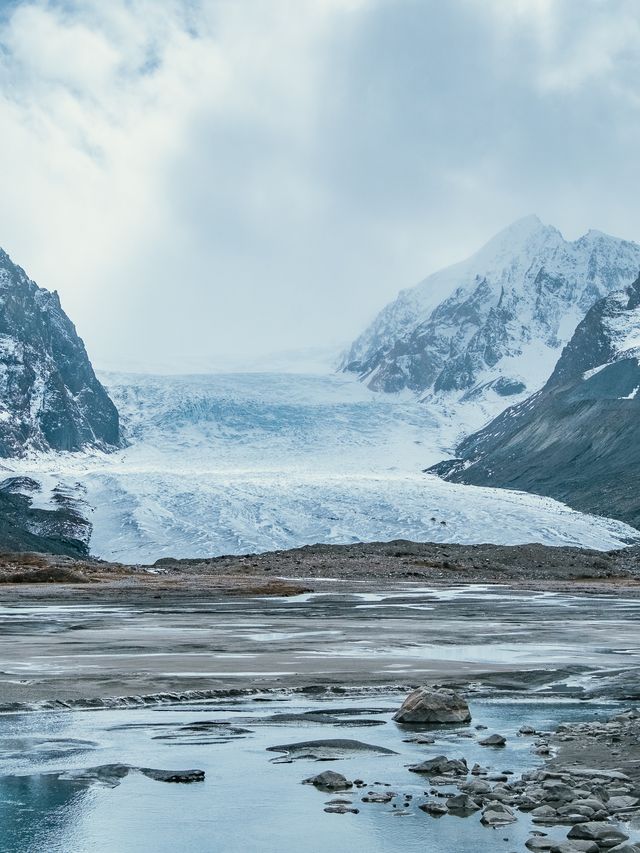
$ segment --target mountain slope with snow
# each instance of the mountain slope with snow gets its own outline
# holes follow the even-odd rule
[[[550,374],[563,347],[592,304],[610,292],[633,282],[640,271],[640,246],[593,230],[574,242],[566,241],[558,230],[531,216],[512,224],[467,260],[433,274],[415,288],[401,292],[397,300],[386,307],[352,346],[342,362],[342,369],[356,374],[373,390],[393,392],[406,388],[445,403],[483,403],[490,415],[540,389]]]
[[[89,445],[106,449],[116,447],[120,442],[118,413],[107,393],[96,377],[83,344],[72,323],[62,309],[57,294],[40,288],[0,249],[0,457],[15,457],[34,450],[78,450]]]
[[[640,281],[639,277],[633,284],[598,301],[579,325],[543,389],[525,401],[507,410],[484,429],[464,440],[457,449],[457,459],[440,463],[431,470],[454,482],[519,489],[554,497],[582,510],[620,519],[640,528],[640,491],[637,486],[640,466]]]

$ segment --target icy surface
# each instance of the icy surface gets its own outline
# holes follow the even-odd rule
[[[319,542],[341,543],[402,538],[426,541],[574,544],[606,549],[624,544],[638,533],[620,523],[581,515],[552,500],[521,493],[456,485],[422,473],[422,469],[443,457],[457,437],[457,427],[408,395],[378,395],[350,377],[267,374],[237,374],[182,377],[162,377],[103,374],[101,378],[119,407],[131,445],[118,453],[49,454],[14,463],[13,470],[35,476],[43,485],[42,501],[61,480],[70,489],[79,481],[87,488],[85,498],[93,508],[92,553],[111,559],[146,563],[163,556],[187,557],[262,551]]]

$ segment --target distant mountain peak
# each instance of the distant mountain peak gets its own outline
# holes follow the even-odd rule
[[[522,398],[541,387],[549,376],[562,349],[589,308],[601,297],[634,281],[640,269],[640,246],[593,230],[574,241],[566,241],[560,231],[533,214],[514,221],[464,261],[433,274],[412,289],[402,291],[396,301],[388,305],[353,344],[343,360],[341,369],[358,374],[373,390],[394,392],[407,388],[428,397],[446,398],[447,402],[484,400],[495,413],[505,407],[506,398]]]

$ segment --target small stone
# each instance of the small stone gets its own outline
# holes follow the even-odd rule
[[[332,814],[345,814],[349,813],[354,814],[359,814],[359,809],[351,807],[344,805],[338,805],[334,806],[328,806],[324,808],[324,812]]]
[[[309,784],[313,785],[317,788],[329,791],[334,790],[345,790],[353,787],[353,782],[349,781],[342,774],[331,771],[326,771],[322,773],[304,780],[302,784]]]
[[[371,791],[366,795],[362,798],[362,802],[369,803],[388,803],[392,800],[398,795],[393,792],[383,792],[385,793]]]
[[[446,806],[449,811],[462,812],[472,812],[477,811],[481,808],[476,801],[468,795],[460,794],[448,798],[446,802]]]
[[[535,851],[552,851],[554,847],[556,847],[563,843],[562,841],[545,836],[533,836],[524,843],[528,850]]]
[[[504,736],[497,734],[493,734],[479,741],[479,744],[483,746],[502,747],[506,744],[506,739]]]
[[[410,771],[431,776],[466,776],[468,773],[468,768],[464,760],[454,759],[449,759],[445,756],[440,755],[416,765],[409,766]]]
[[[419,809],[433,816],[441,816],[447,813],[447,808],[444,803],[434,800],[430,800],[419,805]]]

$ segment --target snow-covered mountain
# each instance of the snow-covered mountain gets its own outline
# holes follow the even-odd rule
[[[78,450],[89,445],[105,449],[117,447],[120,441],[118,412],[104,388],[96,378],[82,341],[78,336],[74,326],[62,309],[57,293],[41,289],[0,249],[0,457],[17,457],[30,450]]]
[[[508,227],[467,260],[432,275],[412,289],[402,291],[396,301],[387,306],[355,342],[344,358],[341,369],[358,374],[371,389],[392,392],[406,388],[446,403],[483,402],[490,415],[539,389],[550,375],[562,349],[589,308],[601,297],[634,281],[640,270],[640,245],[592,230],[574,242],[566,241],[557,229],[543,224],[536,216],[529,216]]]
[[[620,519],[640,528],[640,491],[638,487],[638,471],[640,467],[640,281],[639,277],[632,285],[611,294],[597,302],[578,326],[544,388],[525,401],[508,409],[485,428],[462,442],[457,449],[457,459],[441,463],[430,470],[456,482],[521,489],[554,497],[582,510]]]

